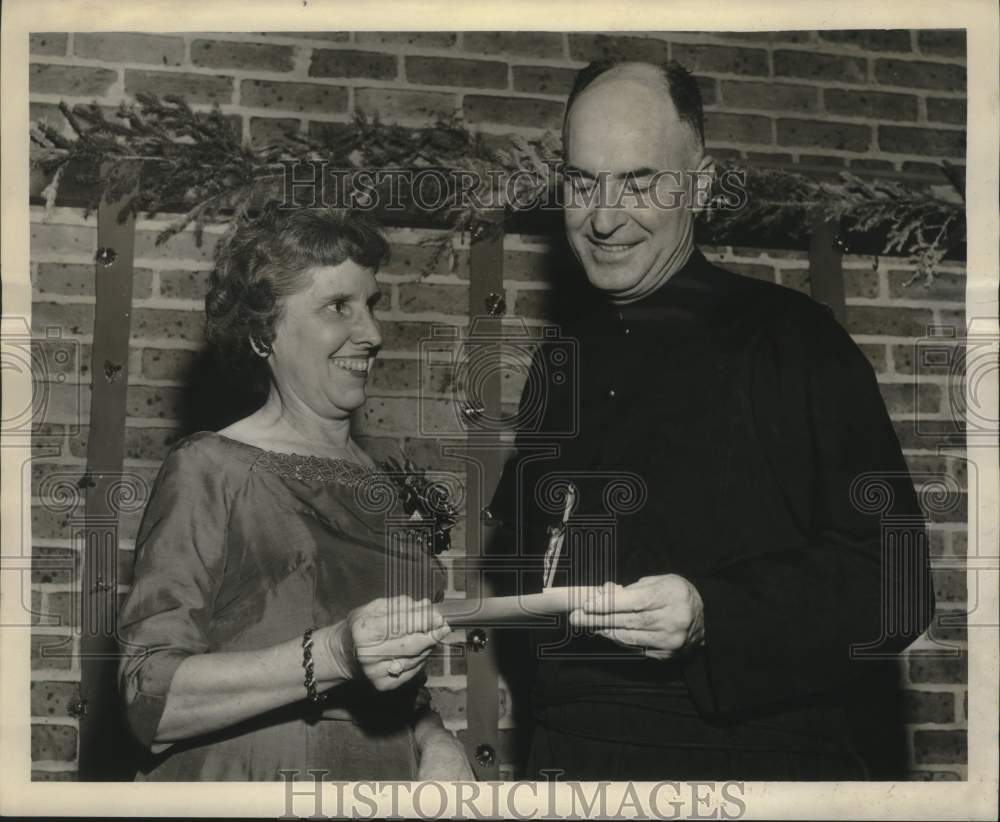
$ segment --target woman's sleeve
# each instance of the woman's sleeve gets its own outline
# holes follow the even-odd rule
[[[192,441],[182,441],[166,458],[150,496],[136,540],[133,582],[119,617],[119,684],[129,727],[143,746],[152,747],[174,673],[184,658],[209,650],[209,627],[216,592],[221,583],[224,566],[228,514],[223,471]]]
[[[818,304],[793,303],[773,319],[768,336],[755,353],[751,403],[756,431],[785,504],[799,520],[804,542],[796,547],[759,544],[754,552],[692,579],[704,602],[705,642],[688,669],[688,684],[701,709],[708,714],[736,713],[840,688],[857,674],[860,649],[878,650],[883,656],[900,652],[928,626],[934,607],[925,540],[911,534],[923,530],[923,515],[870,364],[842,327]],[[909,542],[885,533],[886,516],[911,528]],[[870,505],[873,496],[884,498],[885,506]]]

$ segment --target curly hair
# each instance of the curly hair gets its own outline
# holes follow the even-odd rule
[[[349,260],[376,272],[389,259],[389,245],[377,226],[366,218],[349,210],[327,209],[283,209],[273,201],[265,207],[257,219],[241,223],[218,246],[206,301],[206,338],[226,368],[251,377],[255,390],[265,388],[270,378],[264,361],[253,353],[249,341],[252,336],[267,344],[273,341],[275,324],[281,313],[281,299],[309,286],[309,269],[319,266],[335,266]]]

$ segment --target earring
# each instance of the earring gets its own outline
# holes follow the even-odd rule
[[[249,342],[251,347],[256,355],[262,358],[266,358],[273,353],[273,349],[270,343],[265,342],[255,335],[249,335]]]

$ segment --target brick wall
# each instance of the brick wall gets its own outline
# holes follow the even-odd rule
[[[933,174],[942,158],[964,163],[965,47],[963,32],[894,31],[620,35],[502,32],[190,34],[35,34],[31,36],[30,117],[60,121],[56,102],[100,102],[110,107],[138,91],[179,92],[197,107],[218,104],[241,125],[244,139],[262,139],[289,127],[315,134],[361,110],[404,124],[424,125],[437,114],[459,110],[470,125],[493,135],[558,129],[573,70],[592,58],[618,53],[651,59],[678,58],[698,74],[706,101],[708,144],[715,155],[773,160],[814,167]],[[96,223],[73,209],[31,209],[31,276],[34,289],[33,330],[38,339],[54,328],[61,338],[37,343],[48,364],[47,409],[34,438],[31,521],[36,565],[32,575],[32,756],[35,779],[75,779],[78,724],[67,712],[80,673],[76,660],[42,654],[43,645],[73,640],[72,568],[79,563],[70,536],[74,516],[83,513],[52,490],[59,475],[77,480],[84,470],[87,429],[75,409],[88,409]],[[961,491],[952,505],[929,505],[939,609],[959,618],[966,605],[964,559],[967,549],[964,495],[970,472],[960,452],[943,458],[917,421],[950,419],[953,396],[948,371],[916,374],[914,343],[932,325],[964,327],[964,268],[949,264],[931,286],[909,285],[913,271],[896,258],[845,257],[849,329],[872,362],[912,469],[945,474]],[[215,232],[209,231],[201,248],[185,233],[159,248],[153,242],[161,221],[140,221],[138,228],[125,468],[151,481],[165,452],[184,426],[201,339],[202,305]],[[418,462],[447,468],[435,442],[416,431],[417,344],[436,322],[462,327],[467,321],[467,251],[459,246],[456,267],[422,278],[424,231],[390,230],[395,257],[379,278],[392,299],[381,316],[386,349],[373,376],[369,413],[359,415],[358,434],[374,457],[405,447]],[[914,778],[953,779],[966,777],[966,704],[965,629],[938,624],[899,665],[910,769]],[[505,241],[506,304],[530,326],[545,325],[553,276],[546,238],[511,236]],[[709,257],[739,272],[807,291],[809,266],[803,254],[789,251],[715,247]],[[435,702],[454,731],[464,728],[464,658],[458,653],[431,666]],[[123,518],[122,582],[127,584],[138,511]],[[419,387],[431,405],[446,413],[450,397],[432,383]],[[509,699],[502,694],[504,746],[511,744]],[[934,638],[958,650],[953,657],[930,655]],[[520,386],[514,378],[505,383],[505,399],[515,401]],[[461,579],[452,579],[451,594],[461,595]],[[460,526],[453,554],[463,548]]]

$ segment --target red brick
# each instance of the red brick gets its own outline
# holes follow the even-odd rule
[[[934,655],[915,652],[909,656],[909,677],[912,682],[919,683],[950,684],[961,684],[967,682],[968,676],[966,651],[959,651],[955,654],[946,656],[936,651]]]
[[[715,78],[701,75],[695,75],[695,79],[697,83],[702,100],[703,106],[711,106],[718,102],[717,82]]]
[[[31,758],[33,762],[52,760],[53,761],[74,761],[77,757],[77,728],[67,725],[45,725],[31,724]]]
[[[903,162],[901,169],[904,174],[924,176],[938,184],[943,184],[947,182],[941,165],[932,162],[907,160]],[[965,171],[964,166],[957,164],[953,164],[963,179]]]
[[[860,152],[869,150],[871,143],[871,129],[866,125],[821,121],[786,119],[778,119],[777,124],[777,141],[779,145],[827,148]]]
[[[47,595],[45,602],[45,614],[44,625],[56,627],[75,627],[80,625],[81,598],[77,592],[52,592]],[[68,532],[63,536],[68,537]]]
[[[818,110],[818,91],[814,88],[802,85],[760,82],[748,82],[725,80],[721,82],[722,102],[734,107],[782,111],[787,110],[809,112]]]
[[[389,88],[360,88],[355,91],[355,109],[370,116],[378,113],[384,121],[390,121],[397,118],[426,120],[435,116],[448,117],[456,110],[457,102],[454,94],[442,92],[400,90]]]
[[[891,161],[870,159],[866,158],[852,158],[850,161],[850,168],[862,171],[894,171],[895,166]]]
[[[93,333],[94,317],[94,306],[87,304],[68,304],[45,302],[35,302],[32,307],[32,328],[33,332],[44,336],[47,329],[59,328],[63,336],[74,335],[89,335]]]
[[[198,300],[203,300],[207,292],[209,271],[205,270],[180,270],[160,271],[160,294],[164,297]]]
[[[913,745],[914,760],[920,764],[963,764],[967,762],[967,732],[963,730],[919,730],[914,732]]]
[[[750,42],[772,43],[777,42],[802,43],[811,42],[814,38],[814,32],[806,31],[786,30],[788,31],[758,31],[736,32],[713,32],[714,36],[724,39],[739,40]]]
[[[71,667],[73,650],[70,635],[46,634],[39,634],[33,633],[31,637],[31,671],[44,670],[69,670]]]
[[[294,67],[294,49],[290,46],[237,41],[209,40],[198,39],[191,43],[191,61],[194,66],[217,68],[232,68],[279,72],[291,71]]]
[[[383,341],[383,348],[388,351],[417,351],[420,340],[431,337],[432,323],[396,321],[382,321],[380,325]]]
[[[962,458],[950,458],[941,456],[907,455],[906,460],[909,468],[912,473],[932,474],[953,479],[962,490],[967,489],[968,471],[968,462]]]
[[[504,255],[503,275],[505,280],[529,281],[543,283],[551,283],[555,278],[555,268],[557,263],[550,254],[537,252],[505,250]]]
[[[821,30],[817,33],[822,41],[857,47],[866,51],[891,51],[906,52],[911,51],[911,40],[910,31],[906,29],[863,29],[859,30]]]
[[[966,150],[966,132],[957,130],[937,130],[922,128],[894,126],[878,126],[878,142],[880,150],[899,153],[917,154],[936,157],[946,156],[964,158]]]
[[[926,101],[928,120],[932,121],[966,126],[967,122],[967,104],[965,98],[934,98],[928,97]]]
[[[512,70],[513,74],[513,86],[516,91],[539,94],[568,95],[573,85],[576,74],[574,70],[549,66],[514,66]]]
[[[110,69],[87,66],[51,65],[31,64],[29,71],[29,93],[40,93],[87,97],[106,95],[118,78],[118,72]]]
[[[960,421],[934,421],[922,420],[919,425],[913,420],[893,420],[893,427],[903,450],[930,451],[936,450],[943,446],[952,447],[958,442],[964,445],[965,424]]]
[[[31,496],[36,497],[48,497],[59,496],[70,489],[69,485],[75,488],[78,481],[84,472],[84,466],[80,464],[64,463],[46,459],[34,459],[31,465]]]
[[[29,35],[29,53],[33,54],[63,56],[67,54],[68,35],[64,33],[49,33],[33,33]]]
[[[434,471],[441,472],[447,472],[464,485],[465,463],[461,460],[456,458],[443,456],[442,449],[446,447],[454,447],[457,443],[416,437],[408,437],[404,439],[403,450],[410,459],[418,465],[425,466]]]
[[[201,311],[170,310],[146,308],[137,308],[133,313],[131,328],[131,339],[158,339],[179,340],[198,343],[203,340],[205,319]]]
[[[433,257],[433,251],[428,245],[395,244],[392,248],[390,260],[380,271],[381,274],[420,276],[425,272],[444,275],[448,274],[448,259],[447,255],[440,259],[436,268],[432,271],[427,269]]]
[[[555,130],[561,127],[564,104],[555,101],[532,98],[509,98],[496,96],[465,95],[463,103],[463,109],[466,120],[471,124],[492,123],[517,127],[528,127]]]
[[[942,608],[942,603],[938,603],[933,621],[928,630],[928,637],[943,643],[963,643],[968,641],[968,623],[967,614],[964,610]]]
[[[508,67],[506,63],[494,61],[418,56],[406,56],[405,61],[406,78],[409,82],[430,85],[458,86],[478,88],[504,89],[508,84]]]
[[[31,775],[31,781],[78,781],[78,773],[75,771],[48,771],[32,770]]]
[[[531,289],[527,290],[521,290],[517,292],[513,315],[535,319],[547,319],[552,317],[555,298],[554,291],[547,289]]]
[[[178,420],[182,420],[182,410],[185,403],[182,389],[131,385],[128,387],[126,412],[129,417],[156,418]]]
[[[68,707],[70,703],[78,698],[78,684],[70,682],[48,681],[32,681],[30,687],[31,715],[39,717],[68,716]]]
[[[125,431],[124,453],[125,459],[158,460],[164,459],[168,451],[177,441],[182,433],[179,428],[127,427]],[[150,490],[145,479],[139,478],[129,485],[136,488],[136,496],[146,496]]]
[[[168,349],[146,348],[142,350],[141,361],[142,376],[150,379],[167,380],[183,380],[188,375],[199,359],[198,353],[190,350],[180,349]]]
[[[737,47],[684,44],[673,44],[672,56],[690,71],[695,72],[766,76],[768,72],[767,52],[763,50]]]
[[[339,86],[305,83],[277,82],[258,80],[245,80],[240,84],[242,105],[265,108],[272,108],[298,112],[313,111],[327,113],[343,112],[347,110],[348,98],[347,89]]]
[[[927,327],[934,324],[933,313],[928,309],[900,308],[889,308],[851,305],[847,307],[848,327],[852,334],[880,335],[910,337],[923,337],[927,332]]]
[[[932,413],[937,413],[940,408],[940,391],[939,386],[932,384],[882,383],[880,389],[883,399],[890,414]]]
[[[518,56],[557,58],[563,57],[563,34],[555,32],[529,31],[475,31],[463,33],[462,50],[474,53],[487,55],[506,54]]]
[[[967,48],[966,41],[966,33],[964,29],[946,29],[942,30],[926,30],[918,31],[918,47],[921,53],[953,57],[965,57]]]
[[[907,772],[907,780],[924,781],[962,781],[963,778],[957,773],[949,771],[921,771],[911,770]]]
[[[393,44],[416,46],[420,48],[449,48],[455,44],[457,37],[455,32],[443,31],[429,31],[417,32],[395,31],[388,32],[358,31],[355,35],[356,41],[361,44],[370,44],[374,45]]]
[[[137,230],[135,234],[135,256],[140,259],[165,260],[175,262],[176,258],[211,264],[218,235],[207,232],[203,234],[200,246],[192,230],[171,236],[166,242],[157,243],[161,231]]]
[[[953,722],[955,717],[955,701],[954,694],[950,692],[905,690],[902,694],[903,698],[902,714],[903,721],[910,724],[940,724]]]
[[[768,144],[773,142],[772,131],[772,120],[768,117],[753,115],[732,114],[717,112],[705,112],[705,130],[706,138],[714,142],[759,143]]]
[[[353,50],[336,50],[318,49],[313,51],[308,76],[317,77],[362,78],[389,80],[395,79],[398,75],[398,61],[395,55],[376,52]]]
[[[726,269],[738,274],[755,279],[770,282],[775,282],[775,272],[773,267],[769,265],[746,263],[736,263],[730,262],[726,264]]]
[[[810,51],[777,50],[773,53],[774,75],[824,81],[833,80],[840,82],[866,83],[868,78],[868,63],[865,58],[822,54]]]
[[[963,493],[950,493],[940,494],[938,489],[933,488],[929,491],[923,491],[918,494],[918,500],[928,519],[931,523],[948,523],[963,524],[967,521],[968,507],[967,495]]]
[[[72,340],[52,339],[54,340],[31,340],[31,362],[32,376],[35,381],[44,381],[59,380],[61,375],[72,377],[85,372],[85,347]]]
[[[879,278],[878,273],[869,268],[863,269],[847,269],[843,272],[844,276],[845,294],[846,298],[856,298],[873,299],[879,297]]]
[[[33,285],[36,295],[55,294],[70,296],[94,296],[96,273],[94,264],[53,263],[42,262],[37,265],[37,273],[33,280]],[[151,293],[152,272],[147,269],[135,269],[133,275],[133,299],[141,299],[149,297]]]
[[[419,388],[420,370],[420,365],[418,361],[409,359],[405,360],[380,358],[375,361],[370,380],[371,387],[375,389],[386,389],[404,391],[412,391]]]
[[[663,40],[630,36],[595,34],[572,34],[568,34],[570,59],[586,62],[611,58],[659,63],[665,63],[669,58],[669,44]],[[693,66],[688,67],[694,71]]]
[[[886,120],[915,120],[917,116],[917,97],[910,95],[866,91],[860,90],[827,89],[823,93],[825,109],[834,114],[850,116],[867,117]]]
[[[290,133],[294,134],[300,131],[301,120],[293,118],[274,118],[252,117],[249,123],[250,140],[254,143],[260,145],[281,141],[287,138]]]
[[[929,286],[923,277],[914,277],[913,271],[890,270],[888,274],[890,296],[894,298],[916,300],[964,301],[967,277],[963,274],[943,271],[937,272]]]
[[[895,369],[898,373],[909,374],[915,373],[919,363],[919,371],[922,376],[947,376],[957,364],[961,362],[961,348],[956,348],[954,353],[947,361],[942,357],[939,362],[936,352],[933,357],[921,353],[925,348],[922,344],[914,343],[895,345],[892,350]],[[937,345],[932,348],[937,351]]]
[[[786,153],[755,151],[748,151],[745,158],[751,163],[774,164],[790,164],[794,162],[793,155]]]
[[[74,37],[73,52],[76,56],[99,60],[106,63],[132,62],[170,66],[180,66],[184,59],[185,45],[182,37],[133,33],[85,33],[77,32]]]
[[[266,38],[273,36],[300,39],[306,39],[323,40],[331,42],[347,42],[350,38],[350,32],[294,31],[296,32],[257,32],[254,36]]]
[[[967,584],[966,573],[964,569],[933,569],[932,573],[934,578],[935,596],[939,603],[945,602],[952,603],[967,601]]]
[[[188,103],[230,103],[233,99],[233,79],[225,76],[179,72],[163,72],[125,69],[125,92],[132,97],[142,92],[162,96],[170,94],[183,96]]]
[[[31,445],[33,458],[46,457],[57,457],[61,455],[65,433],[63,426],[46,424],[33,419],[31,427]]]
[[[888,59],[878,59],[875,64],[875,77],[878,82],[887,85],[951,91],[963,91],[966,87],[966,70],[964,66],[934,62]]]
[[[42,547],[33,547],[32,554],[33,562],[31,578],[33,584],[69,584],[76,581],[79,570],[79,555],[75,550],[68,548]],[[77,477],[82,476],[83,470],[82,465],[76,472]]]
[[[467,314],[469,305],[468,290],[466,286],[417,283],[399,285],[399,304],[402,311],[413,312],[432,312],[463,316]]]
[[[887,372],[887,347],[883,345],[873,344],[860,344],[859,348],[868,360],[875,372],[880,374]]]

